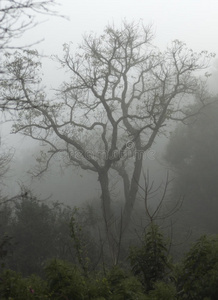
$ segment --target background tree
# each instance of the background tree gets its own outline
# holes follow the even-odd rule
[[[11,201],[6,203],[5,205],[1,205],[0,212],[1,217],[0,228],[2,236],[9,237],[8,243],[3,245],[2,249],[6,252],[7,256],[1,258],[5,266],[15,271],[20,272],[25,276],[28,276],[34,273],[38,274],[42,274],[44,265],[47,260],[53,258],[64,258],[70,261],[74,260],[73,244],[70,235],[70,231],[69,224],[72,212],[70,208],[63,207],[60,203],[48,204],[47,202],[39,200],[29,192],[24,191],[20,197],[18,196],[14,199],[13,204]]]
[[[175,172],[175,177],[173,189],[173,200],[180,195],[184,195],[183,208],[181,212],[184,223],[183,226],[190,226],[193,230],[199,234],[203,232],[213,233],[217,233],[217,219],[218,197],[217,179],[218,177],[218,128],[217,120],[218,116],[218,104],[216,98],[210,100],[210,105],[202,109],[200,114],[196,117],[187,125],[180,125],[172,135],[166,151],[165,157],[170,166]],[[194,106],[189,109],[196,110]]]
[[[112,207],[112,198],[110,182],[111,176],[117,180],[121,179],[123,183],[124,204],[122,222],[120,229],[124,230],[130,221],[131,213],[135,203],[143,161],[143,154],[151,147],[157,136],[165,132],[165,126],[172,120],[183,120],[188,118],[182,105],[188,101],[186,96],[194,95],[199,89],[199,80],[194,76],[195,72],[205,68],[213,55],[204,51],[198,54],[188,49],[185,44],[175,40],[164,52],[159,51],[152,43],[152,33],[151,28],[138,24],[123,22],[121,29],[117,29],[112,26],[107,26],[103,35],[99,37],[92,35],[86,36],[75,54],[71,54],[70,44],[64,46],[65,57],[59,61],[70,77],[64,82],[54,98],[50,100],[40,85],[39,63],[37,52],[27,51],[12,56],[8,55],[5,66],[11,75],[10,79],[3,83],[2,95],[9,105],[20,110],[14,130],[42,142],[46,147],[41,157],[41,167],[38,171],[39,175],[48,168],[49,164],[56,154],[63,154],[65,161],[77,167],[97,173],[102,193],[102,209],[106,227],[112,243],[110,232],[114,221]],[[200,101],[205,100],[202,92]]]
[[[23,188],[20,196],[16,196],[0,206],[0,232],[1,236],[0,251],[0,262],[1,266],[22,273],[25,277],[34,273],[38,275],[42,275],[46,261],[53,258],[62,259],[79,266],[84,271],[88,272],[97,268],[102,264],[104,254],[104,259],[107,260],[105,250],[102,254],[102,246],[98,241],[99,232],[94,227],[92,217],[86,208],[80,209],[74,209],[59,202],[52,203],[48,200],[40,200],[29,191]]]

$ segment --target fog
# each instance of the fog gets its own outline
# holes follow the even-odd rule
[[[152,25],[155,38],[153,43],[162,50],[175,39],[184,41],[188,47],[196,51],[207,50],[218,54],[218,43],[217,36],[218,20],[217,15],[218,3],[214,1],[196,1],[192,0],[180,1],[163,0],[155,1],[148,0],[136,1],[128,0],[113,1],[89,0],[71,1],[63,0],[58,8],[60,14],[67,17],[39,16],[39,25],[25,33],[17,42],[21,44],[31,44],[37,41],[41,41],[32,47],[37,49],[42,56],[43,82],[46,87],[49,97],[60,86],[67,76],[51,56],[57,55],[62,58],[63,52],[63,43],[73,42],[73,50],[81,42],[83,35],[93,31],[98,36],[109,23],[119,27],[123,20],[136,21],[142,20],[145,25]],[[59,201],[72,206],[80,206],[85,203],[91,203],[97,200],[100,206],[101,191],[97,173],[89,171],[85,171],[72,166],[67,166],[58,158],[54,160],[48,170],[40,178],[30,175],[36,164],[36,158],[42,148],[39,143],[19,134],[11,134],[11,122],[4,122],[3,118],[0,126],[1,144],[5,149],[11,149],[14,153],[8,173],[4,179],[3,194],[12,197],[19,193],[20,187],[24,186],[35,194],[40,199],[49,199],[53,201]],[[152,146],[146,153],[143,163],[143,173],[147,174],[149,170],[149,175],[154,184],[154,189],[165,182],[167,172],[172,169],[167,163],[164,158],[166,147],[177,125],[173,121],[166,129],[166,134],[158,136]],[[211,75],[208,79],[208,88],[210,93],[214,95],[218,94],[218,59],[213,59],[208,70]],[[115,182],[116,202],[123,201],[123,189],[120,182]],[[158,203],[159,195],[153,202]],[[144,181],[142,175],[141,180],[142,186]]]

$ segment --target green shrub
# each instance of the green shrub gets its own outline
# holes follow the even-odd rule
[[[4,267],[21,273],[25,277],[29,276],[34,273],[42,277],[43,271],[43,267],[48,259],[52,259],[54,257],[60,257],[68,260],[72,260],[72,242],[70,236],[69,225],[71,213],[71,209],[64,207],[59,203],[55,203],[51,205],[45,202],[40,201],[30,192],[23,189],[21,190],[22,196],[19,196],[17,200],[9,206],[5,205],[0,205],[0,267],[2,263]]]
[[[178,284],[179,294],[181,294],[181,299],[203,300],[207,298],[211,300],[217,300],[218,296],[218,236],[202,236],[191,248],[189,252],[186,255],[178,276]]]
[[[141,280],[145,287],[146,291],[153,289],[154,283],[157,281],[161,280],[165,277],[166,271],[169,266],[166,244],[163,236],[160,232],[158,226],[154,224],[151,224],[146,233],[141,247],[133,247],[130,249],[130,253],[129,257],[132,268],[133,273],[138,276]]]
[[[44,300],[48,298],[48,293],[47,282],[43,280],[38,276],[34,274],[28,277],[29,278],[24,279],[28,288],[28,289],[34,297],[32,298],[36,299],[40,299]]]
[[[88,299],[99,300],[109,299],[108,298],[110,294],[111,294],[108,280],[107,279],[107,278],[100,276],[96,277],[94,274],[92,277],[87,279],[86,282],[87,291]]]
[[[140,300],[145,299],[145,295],[143,293],[143,286],[137,278],[129,274],[117,266],[114,266],[110,271],[107,276],[110,287],[111,293],[111,295],[109,299],[114,300]]]
[[[148,299],[151,300],[175,300],[176,298],[177,290],[176,292],[176,287],[171,283],[168,284],[162,281],[158,282],[157,281],[154,285],[154,290],[152,290],[149,292],[149,296]]]
[[[21,276],[21,275],[13,271],[9,270],[5,270],[1,275],[0,284],[0,291],[1,299],[10,299],[10,298],[19,300],[26,299],[25,297],[27,296],[27,286],[26,286],[24,281]]]
[[[56,300],[62,299],[75,300],[80,300],[84,299],[87,291],[85,281],[79,270],[74,266],[67,262],[61,260],[53,259],[48,264],[45,269],[46,272],[46,276],[48,284],[48,288],[51,299]]]
[[[17,273],[14,271],[9,270],[5,270],[1,273],[0,278],[0,299],[5,300],[11,299],[16,300],[20,300],[43,299],[47,299],[45,298],[46,292],[46,283],[38,277],[34,275],[28,278],[22,278],[21,274]]]

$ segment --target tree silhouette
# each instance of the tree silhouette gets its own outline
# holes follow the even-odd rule
[[[18,132],[40,141],[47,146],[40,154],[38,174],[42,174],[48,168],[49,164],[56,155],[62,155],[66,163],[87,170],[97,173],[101,189],[102,209],[109,240],[113,245],[113,238],[110,233],[114,224],[114,216],[111,204],[113,199],[110,187],[110,178],[115,178],[123,183],[125,201],[122,216],[121,231],[125,230],[128,226],[136,199],[144,156],[151,147],[157,136],[165,133],[165,126],[173,120],[183,121],[190,117],[183,108],[199,90],[202,83],[195,75],[196,71],[206,68],[213,55],[204,51],[198,54],[187,48],[185,44],[176,40],[163,53],[152,44],[153,37],[151,28],[139,23],[130,23],[124,22],[119,30],[111,26],[107,26],[103,35],[98,37],[93,34],[86,36],[76,52],[72,55],[70,45],[64,44],[64,57],[58,60],[66,72],[68,77],[57,91],[54,99],[49,99],[41,85],[40,70],[40,64],[37,53],[33,51],[18,52],[14,57],[8,55],[6,66],[11,75],[3,85],[2,92],[6,101],[5,105],[18,110],[14,132]],[[204,102],[206,95],[201,88],[200,102]]]

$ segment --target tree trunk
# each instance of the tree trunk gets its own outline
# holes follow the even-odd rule
[[[125,193],[125,204],[123,214],[122,227],[124,231],[127,230],[130,224],[132,212],[134,207],[135,202],[139,186],[139,182],[141,174],[143,159],[143,153],[139,151],[140,152],[136,153],[135,161],[134,165],[134,169],[130,185],[128,193],[126,190]]]
[[[99,173],[99,180],[101,188],[102,193],[101,197],[103,214],[104,220],[105,220],[106,224],[109,224],[112,217],[111,204],[111,199],[109,189],[108,171],[102,171],[100,172]]]
[[[115,229],[115,218],[111,208],[111,198],[109,189],[108,170],[106,170],[102,169],[99,173],[99,180],[101,188],[102,193],[101,197],[102,203],[103,219],[104,217],[105,229],[106,237],[108,242],[110,254],[113,264],[116,264],[117,252],[117,245],[115,233],[114,227]]]

